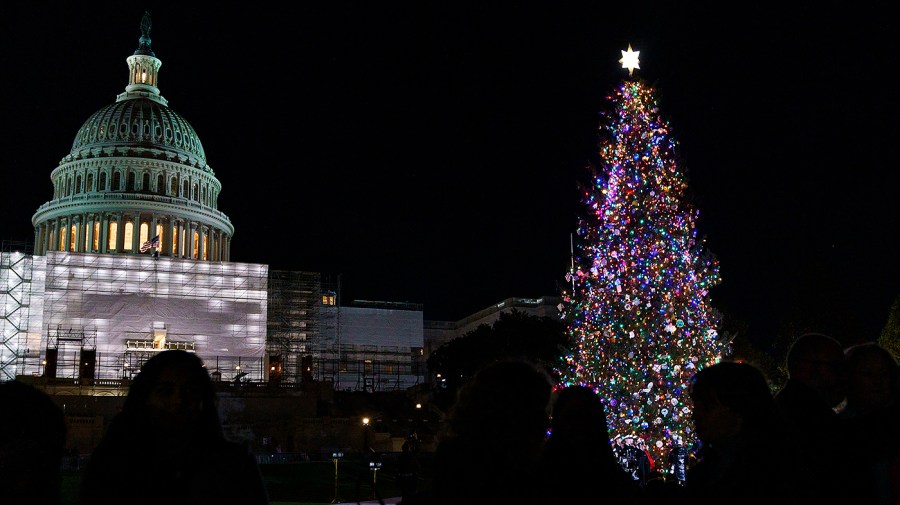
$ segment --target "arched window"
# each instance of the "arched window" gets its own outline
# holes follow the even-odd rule
[[[95,252],[99,251],[100,229],[100,224],[99,220],[95,220],[93,227],[93,233],[92,248],[91,250]]]
[[[159,174],[157,178],[157,190],[156,192],[161,195],[164,195],[165,193],[166,188],[165,183],[165,179],[163,174]]]
[[[71,185],[71,179],[67,177],[66,179],[66,183],[64,196],[68,196],[70,195]]]
[[[111,190],[114,191],[120,191],[121,189],[121,174],[118,170],[113,173],[113,178]]]
[[[146,192],[150,192],[151,191],[150,184],[150,176],[149,172],[144,172],[142,179],[142,191]]]
[[[99,178],[99,182],[98,191],[105,191],[106,189],[106,173],[104,172],[100,174]]]
[[[76,225],[72,224],[69,228],[70,232],[69,233],[69,245],[68,249],[72,252],[76,251],[77,241],[76,243],[77,237],[77,229]]]
[[[82,192],[81,187],[82,179],[81,175],[77,175],[79,176],[76,176],[75,191],[76,194]]]
[[[126,191],[133,192],[135,189],[135,174],[133,171],[129,171],[127,175],[126,190]]]
[[[200,201],[200,197],[197,184],[192,185],[192,199],[196,201]]]
[[[109,251],[117,251],[116,246],[117,241],[118,223],[115,221],[109,221],[108,226],[108,243],[107,247]]]
[[[171,187],[170,194],[177,197],[178,195],[178,186],[177,176],[173,176],[171,180]]]
[[[173,239],[172,242],[172,252],[173,256],[178,256],[178,250],[180,235],[178,232],[177,224],[173,223],[172,228]]]
[[[149,238],[149,224],[143,221],[140,225],[140,234],[139,243],[144,244]]]
[[[130,220],[125,223],[123,236],[124,240],[123,250],[128,251],[133,250],[132,243],[133,245],[134,227],[134,223]]]
[[[198,259],[199,245],[199,233],[195,231],[193,234],[193,239],[192,256],[190,256],[194,259]]]
[[[185,198],[190,198],[190,189],[189,182],[184,180],[183,185],[183,192],[181,196]]]
[[[88,174],[87,179],[87,184],[85,190],[87,192],[95,191],[94,190],[93,185],[94,181],[94,177],[93,174]]]

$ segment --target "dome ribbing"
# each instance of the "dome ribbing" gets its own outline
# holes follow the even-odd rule
[[[85,157],[85,152],[94,148],[131,147],[155,148],[171,152],[176,156],[199,158],[202,166],[206,166],[206,157],[201,143],[192,126],[179,115],[167,106],[147,98],[135,98],[121,101],[105,106],[91,116],[79,130],[73,143],[70,155]]]

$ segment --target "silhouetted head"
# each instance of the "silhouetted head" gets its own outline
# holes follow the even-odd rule
[[[144,424],[149,423],[151,428],[158,429],[174,434],[195,434],[218,435],[221,430],[216,404],[215,390],[201,359],[195,354],[180,350],[168,350],[159,353],[145,362],[134,379],[123,407],[123,414],[140,420]]]
[[[542,441],[549,424],[548,412],[552,386],[548,374],[532,363],[524,360],[509,359],[492,363],[479,370],[460,390],[457,400],[448,417],[448,435],[470,439],[483,439],[490,443],[500,443],[506,440],[533,441]]]
[[[692,379],[690,394],[693,404],[693,417],[697,436],[703,443],[713,445],[742,434],[764,432],[771,428],[775,409],[774,401],[764,374],[754,366],[745,363],[729,362],[721,362],[700,370]]]
[[[63,412],[46,394],[30,385],[16,381],[0,382],[0,405],[2,409],[0,416],[0,480],[3,484],[1,501],[5,503],[58,503],[61,481],[61,462],[65,447],[66,431]]]
[[[847,396],[847,408],[856,412],[861,413],[877,410],[897,401],[900,394],[898,382],[900,378],[897,361],[889,351],[875,343],[866,343],[849,347],[845,352],[847,360],[847,377],[848,381]]]
[[[821,398],[831,407],[835,407],[844,400],[846,392],[846,384],[845,357],[840,343],[832,337],[818,333],[808,333],[798,337],[792,345],[787,356],[787,363],[789,378],[805,385],[816,391]]]
[[[562,436],[583,439],[598,439],[608,442],[609,438],[605,409],[598,395],[591,388],[579,385],[574,385],[563,388],[558,392],[552,408],[551,429],[552,436]]]

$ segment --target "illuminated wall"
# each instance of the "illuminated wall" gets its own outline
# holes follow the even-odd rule
[[[388,302],[370,302],[376,306],[362,307],[339,307],[339,335],[321,350],[319,366],[324,380],[332,380],[336,390],[375,391],[402,390],[425,382],[425,370],[423,346],[423,311],[419,308],[414,310],[389,308],[395,305]]]
[[[262,264],[203,262],[186,259],[130,255],[99,255],[48,251],[46,257],[46,286],[44,292],[43,330],[40,347],[43,354],[48,349],[59,350],[57,377],[78,377],[81,358],[72,358],[86,349],[96,351],[95,379],[111,379],[127,377],[145,360],[159,350],[177,348],[193,351],[203,358],[211,372],[220,371],[222,380],[230,380],[242,372],[248,374],[245,379],[262,380],[265,355],[268,266]],[[43,373],[33,367],[47,364],[42,361],[28,364],[24,374]]]

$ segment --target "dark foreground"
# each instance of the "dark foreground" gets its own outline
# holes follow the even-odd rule
[[[397,477],[396,457],[392,453],[381,456],[382,466],[377,472],[370,470],[368,459],[364,461],[354,456],[338,462],[337,483],[337,497],[335,497],[335,464],[331,461],[315,461],[281,464],[260,464],[269,493],[271,505],[310,505],[375,501],[381,498],[387,503],[396,502],[401,493]],[[63,471],[63,493],[61,505],[77,505],[77,496],[81,473],[77,470]],[[431,453],[421,453],[420,458],[422,469],[418,478],[419,486],[428,486],[428,468]]]

